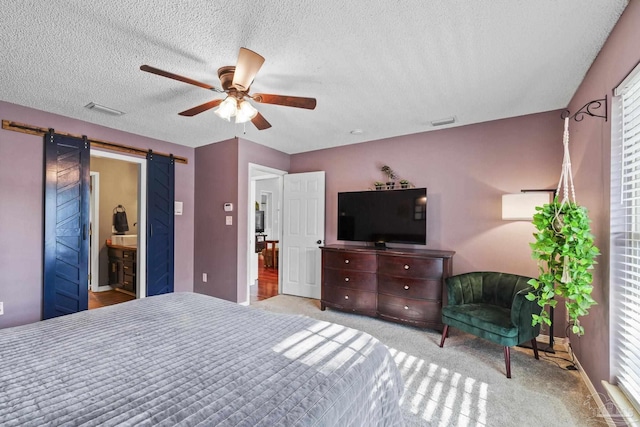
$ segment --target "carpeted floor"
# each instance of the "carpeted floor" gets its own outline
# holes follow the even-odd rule
[[[452,329],[443,349],[439,347],[440,332],[419,329],[357,315],[332,310],[320,311],[318,300],[280,295],[255,303],[252,307],[278,312],[299,314],[361,330],[373,335],[387,346],[394,357],[405,381],[405,392],[401,401],[407,426],[519,426],[606,426],[579,372],[563,369],[572,362],[551,357],[571,358],[566,352],[545,355],[541,352],[541,360],[535,360],[531,350],[515,347],[511,353],[512,379],[506,379],[502,347]]]

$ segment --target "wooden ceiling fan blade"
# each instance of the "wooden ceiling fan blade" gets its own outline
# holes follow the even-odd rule
[[[255,52],[254,52],[241,46],[239,53],[238,59],[233,78],[232,86],[241,91],[247,92],[257,74],[265,60],[265,58]]]
[[[316,106],[316,99],[312,98],[289,96],[278,95],[270,94],[252,94],[252,99],[257,102],[262,103],[279,105],[313,110]]]
[[[172,79],[193,85],[207,89],[217,92],[225,92],[220,89],[210,85],[182,76],[169,72],[147,65],[141,65],[140,70],[154,74]]]
[[[267,129],[271,127],[271,124],[258,112],[255,117],[251,120],[258,130],[263,130]]]
[[[179,113],[179,115],[191,117],[215,107],[219,105],[223,100],[221,99],[215,99],[217,100],[210,101],[201,105],[192,108]]]

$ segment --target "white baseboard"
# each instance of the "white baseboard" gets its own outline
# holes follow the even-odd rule
[[[604,420],[608,426],[613,427],[620,426],[621,424],[615,422],[603,400],[603,396],[611,406],[612,402],[596,390],[588,376],[587,376],[578,359],[573,353],[569,344],[569,337],[562,339],[566,342],[567,350],[570,354],[575,362],[575,364],[582,379],[586,385],[591,395],[591,401],[585,398],[584,406],[593,412],[593,417],[599,419]]]

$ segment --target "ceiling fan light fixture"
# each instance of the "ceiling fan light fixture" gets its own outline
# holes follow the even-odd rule
[[[238,103],[236,98],[228,95],[225,99],[214,112],[217,116],[229,122],[231,117],[235,116],[238,108],[237,105]]]
[[[230,122],[232,117],[236,117],[235,123],[245,123],[249,121],[259,130],[269,129],[272,125],[255,108],[248,100],[262,104],[269,104],[313,110],[316,106],[316,99],[303,97],[272,94],[259,94],[249,95],[249,89],[257,73],[263,64],[265,59],[261,55],[241,46],[238,56],[236,66],[229,65],[218,68],[218,77],[222,86],[222,90],[210,85],[190,78],[169,72],[147,65],[141,65],[139,70],[220,93],[227,93],[225,98],[220,97],[178,113],[182,117],[192,117],[211,109],[219,117]]]
[[[237,112],[235,116],[236,118],[235,123],[244,123],[249,121],[255,117],[258,112],[249,102],[245,101],[239,102]]]

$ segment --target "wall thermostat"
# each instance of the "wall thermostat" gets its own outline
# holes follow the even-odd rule
[[[231,203],[224,203],[224,211],[229,212],[233,211],[233,204]]]

